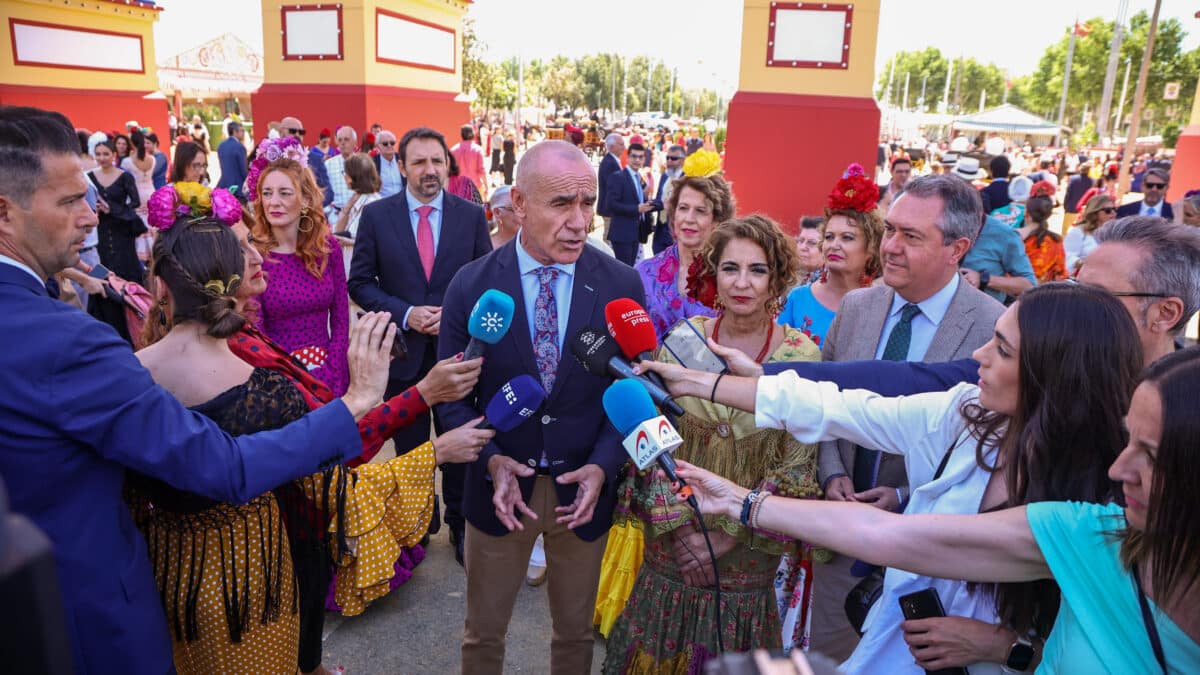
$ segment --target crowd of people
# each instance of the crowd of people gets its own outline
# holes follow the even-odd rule
[[[521,584],[544,585],[554,629],[548,647],[550,672],[590,673],[596,629],[605,639],[604,673],[696,673],[722,653],[781,648],[836,658],[843,672],[1190,672],[1200,667],[1200,539],[1196,534],[1199,432],[1190,409],[1200,356],[1182,337],[1200,304],[1200,191],[1167,205],[1168,170],[1156,163],[1144,170],[1133,202],[1084,162],[1069,176],[1006,147],[986,161],[947,149],[932,160],[887,156],[881,184],[858,163],[833,177],[825,210],[792,224],[741,211],[712,143],[629,127],[608,134],[598,166],[573,142],[522,137],[476,119],[452,143],[432,128],[322,130],[313,146],[299,117],[285,117],[250,149],[244,124],[231,118],[215,150],[202,123],[162,152],[151,129],[91,134],[55,112],[3,106],[0,111],[0,302],[9,332],[29,337],[0,356],[12,390],[0,403],[0,471],[16,512],[29,516],[53,541],[66,638],[80,672],[328,672],[320,641],[327,611],[353,616],[410,579],[428,541],[442,526],[466,575],[462,673],[502,673],[509,622]],[[660,377],[680,408],[675,456],[700,508],[688,506],[676,477],[636,468],[599,404],[610,381],[574,357],[588,328],[615,337],[609,305],[636,302],[662,348],[641,356],[636,371]],[[521,376],[535,381],[545,398],[517,427],[482,424],[489,402],[506,397]],[[494,291],[512,299],[511,326],[476,359],[473,307]],[[664,345],[680,330],[706,345],[720,365],[706,370]],[[943,614],[911,616],[910,598],[932,591]],[[1059,205],[1080,216],[1056,232],[1050,221]],[[221,163],[217,181],[208,178],[210,153]]]

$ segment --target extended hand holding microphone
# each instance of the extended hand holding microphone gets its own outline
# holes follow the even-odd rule
[[[464,351],[463,361],[472,360],[483,355],[487,345],[496,343],[505,336],[510,327],[514,311],[514,299],[509,295],[495,289],[489,289],[480,296],[469,315],[467,329],[471,338]]]
[[[638,375],[634,372],[630,363],[621,353],[621,349],[613,338],[592,329],[586,328],[578,332],[571,344],[572,354],[588,373],[601,376],[608,376],[618,380],[629,379],[635,380],[643,386],[654,403],[675,415],[684,415],[684,409],[672,399],[669,392],[642,375]]]
[[[495,429],[499,432],[512,431],[535,414],[547,397],[547,393],[537,379],[527,374],[521,374],[508,381],[494,394],[485,409],[485,420],[476,427],[482,429]]]

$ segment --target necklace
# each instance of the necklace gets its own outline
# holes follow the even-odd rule
[[[762,348],[755,359],[756,362],[763,363],[768,354],[768,350],[772,341],[775,323],[773,321],[768,323],[768,330],[766,339]],[[719,331],[723,318],[723,313],[717,317],[714,325],[712,339],[719,344]]]

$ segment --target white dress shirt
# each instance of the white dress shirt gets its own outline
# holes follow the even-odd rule
[[[1163,217],[1163,200],[1151,207],[1144,200],[1140,203],[1139,212],[1139,216],[1154,216]]]
[[[414,241],[418,241],[418,229],[420,215],[417,210],[424,205],[434,207],[428,216],[432,230],[435,254],[435,260],[441,233],[443,208],[445,191],[441,190],[428,204],[423,204],[406,189],[405,195]],[[402,325],[405,330],[409,330],[408,319],[412,309],[411,306],[404,315]]]
[[[401,191],[403,185],[402,176],[399,169],[398,154],[390,160],[380,155],[380,171],[381,187],[380,194],[385,197],[397,194]]]
[[[912,329],[907,361],[922,361],[934,337],[941,322],[946,314],[960,283],[960,274],[954,274],[950,281],[939,291],[924,301],[915,304],[922,310],[911,320]],[[903,307],[909,302],[895,292],[892,305],[887,316],[875,355],[876,360],[882,359],[888,340],[894,327],[899,323]]]
[[[888,398],[863,390],[840,391],[834,383],[810,381],[790,372],[759,378],[756,396],[756,425],[761,428],[785,429],[804,444],[841,438],[863,446],[903,455],[912,491],[905,513],[977,514],[991,474],[979,467],[975,457],[976,445],[959,410],[962,404],[978,397],[978,386],[962,382],[949,391]],[[889,567],[885,574],[883,590],[864,622],[865,635],[841,669],[848,675],[882,673],[925,675],[912,657],[899,624],[904,620],[898,601],[901,596],[931,587],[936,589],[948,616],[970,617],[990,624],[999,622],[992,596],[986,592],[969,593],[965,581],[936,579]],[[1000,675],[1002,669],[999,663],[970,664],[971,675]],[[950,447],[955,448],[941,476],[933,481],[937,468]],[[990,466],[996,463],[996,448],[987,446],[982,457]]]
[[[1066,269],[1068,274],[1074,275],[1082,265],[1090,253],[1099,245],[1092,233],[1085,233],[1082,226],[1077,225],[1071,228],[1064,237],[1063,245],[1066,256]]]

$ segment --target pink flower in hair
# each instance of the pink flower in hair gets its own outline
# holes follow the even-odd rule
[[[180,198],[172,185],[167,185],[155,191],[147,202],[148,218],[149,224],[161,231],[169,229],[175,221],[177,208],[180,204]]]
[[[212,215],[229,226],[239,221],[242,215],[242,208],[241,204],[234,195],[227,190],[223,189],[218,189],[211,191]]]

